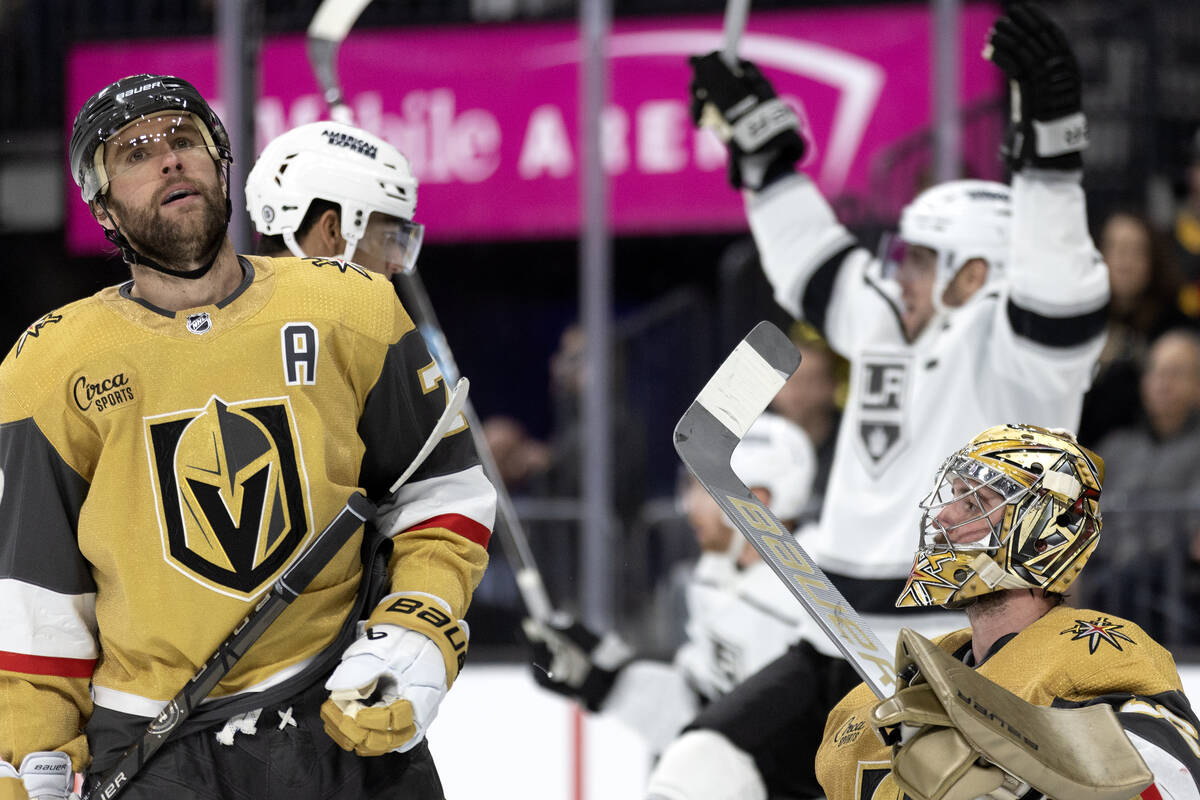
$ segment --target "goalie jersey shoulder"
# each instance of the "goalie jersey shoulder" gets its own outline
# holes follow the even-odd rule
[[[1182,690],[1182,685],[1170,653],[1133,622],[1100,611],[1059,606],[1028,627],[979,667],[980,673],[1033,703],[1045,705],[1086,701],[1099,696],[1120,693],[1148,696]]]

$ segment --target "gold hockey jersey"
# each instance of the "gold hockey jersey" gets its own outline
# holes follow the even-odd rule
[[[496,493],[483,474],[464,422],[447,436],[397,495],[388,490],[415,455],[445,405],[446,392],[438,368],[385,278],[338,260],[241,258],[244,281],[220,304],[171,313],[132,297],[126,283],[46,314],[23,334],[0,367],[0,728],[0,758],[16,764],[30,750],[67,750],[79,769],[89,758],[82,730],[94,711],[137,719],[155,716],[357,489],[380,505],[378,523],[396,542],[390,564],[390,591],[436,594],[462,618],[485,566]],[[360,530],[218,685],[210,697],[227,698],[286,685],[334,641],[354,603],[362,574]],[[374,618],[405,624],[381,606]]]
[[[1124,729],[1155,774],[1156,782],[1174,782],[1160,793],[1162,797],[1195,796],[1200,782],[1200,726],[1184,693],[1172,656],[1132,622],[1096,611],[1058,606],[998,648],[977,669],[979,673],[1033,704],[1068,708],[1103,703],[1113,706]],[[891,778],[890,748],[883,745],[868,722],[868,714],[879,700],[861,683],[830,712],[816,760],[816,774],[829,800],[900,800],[902,794]],[[971,631],[966,628],[936,639],[939,647],[960,657],[969,650]],[[1156,799],[1158,790],[1152,785],[1142,796]]]

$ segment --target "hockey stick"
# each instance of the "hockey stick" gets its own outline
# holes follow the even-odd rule
[[[761,322],[738,344],[682,416],[674,431],[675,448],[686,467],[711,495],[734,524],[830,638],[870,688],[880,699],[891,695],[883,687],[896,685],[892,655],[771,511],[737,478],[730,465],[732,453],[752,423],[757,419],[801,361],[799,353],[789,339],[770,322]]]
[[[472,405],[468,402],[463,410],[476,449],[486,472],[497,490],[498,512],[501,523],[498,530],[506,558],[514,570],[518,588],[529,614],[540,621],[548,619],[553,609],[523,529],[503,482]],[[324,0],[312,19],[307,32],[309,62],[322,88],[332,119],[352,123],[352,115],[343,98],[336,69],[336,53],[342,41],[370,0]],[[413,269],[393,279],[404,301],[448,380],[456,381],[460,374],[419,276]]]
[[[116,764],[83,799],[110,800],[118,795],[157,751],[264,632],[303,591],[362,525],[375,514],[375,506],[363,495],[356,492],[307,549],[284,572],[264,596],[195,674],[151,722],[140,740],[125,751]],[[390,489],[393,493],[424,461],[440,440],[454,425],[467,399],[470,384],[464,377],[453,388],[445,408],[424,444],[406,470]]]
[[[517,586],[530,617],[542,622],[550,618],[553,608],[521,522],[505,486],[472,405],[468,400],[463,412],[468,422],[474,443],[486,473],[492,481],[497,492],[497,509],[501,524],[497,528],[506,559],[513,569]],[[413,317],[431,352],[437,360],[447,380],[456,380],[460,373],[418,272],[414,268],[394,276],[393,281],[405,307]]]
[[[316,12],[307,30],[307,52],[310,63],[320,85],[332,119],[350,124],[353,119],[352,113],[345,103],[337,72],[336,58],[339,47],[361,13],[372,0],[324,0]]]
[[[730,69],[736,69],[738,62],[738,48],[746,26],[748,15],[750,0],[727,0],[724,16],[723,27],[723,46],[721,52],[721,58]]]

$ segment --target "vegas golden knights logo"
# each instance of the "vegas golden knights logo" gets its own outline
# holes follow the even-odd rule
[[[227,403],[214,395],[205,408],[145,419],[146,434],[159,501],[165,554],[169,562],[187,576],[224,594],[250,600],[269,584],[303,544],[310,530],[304,470],[297,453],[295,430],[287,398]]]

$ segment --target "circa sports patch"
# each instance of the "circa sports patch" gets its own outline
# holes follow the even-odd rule
[[[1137,644],[1132,638],[1120,632],[1124,625],[1112,622],[1109,618],[1102,616],[1089,621],[1076,619],[1073,626],[1060,632],[1060,635],[1072,635],[1072,641],[1079,640],[1087,640],[1090,653],[1095,653],[1101,642],[1106,642],[1119,650],[1123,650],[1120,642],[1124,641],[1131,644]]]

